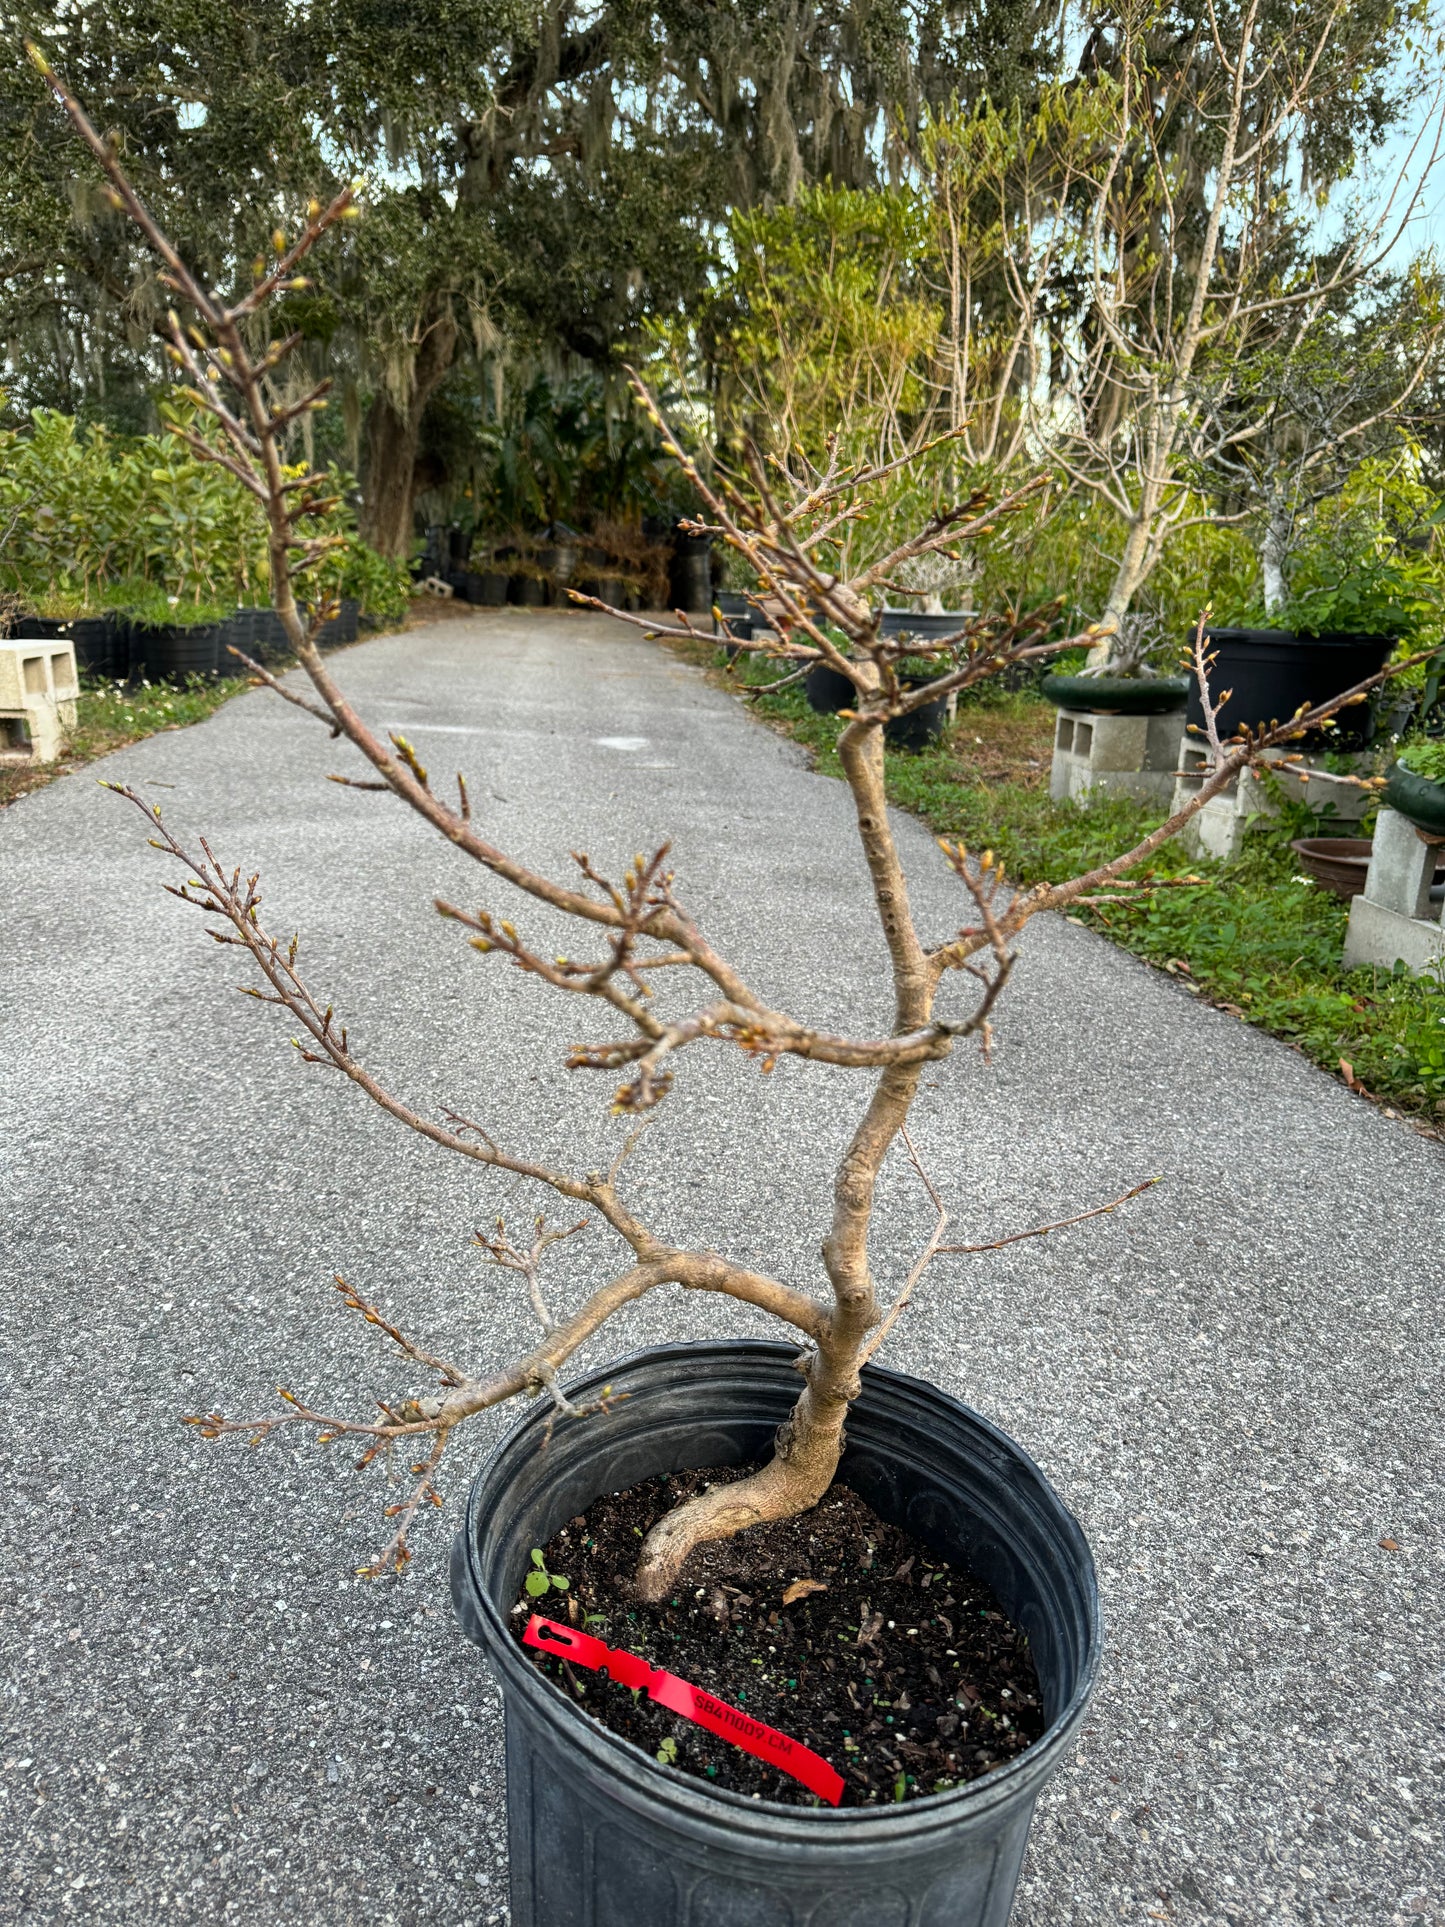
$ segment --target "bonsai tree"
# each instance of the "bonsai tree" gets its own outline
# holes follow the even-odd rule
[[[302,694],[250,662],[252,673],[356,750],[367,773],[333,780],[394,797],[509,890],[575,921],[577,955],[544,953],[510,917],[440,901],[436,907],[482,954],[505,959],[558,994],[587,999],[608,1022],[601,1036],[572,1050],[571,1066],[608,1077],[612,1109],[634,1124],[608,1168],[577,1174],[543,1164],[507,1144],[496,1121],[423,1114],[366,1067],[332,1005],[302,977],[296,945],[265,927],[258,879],[224,871],[204,840],[189,850],[142,798],[155,845],[185,867],[172,893],[214,919],[214,939],[245,952],[260,981],[248,993],[289,1013],[304,1060],[337,1071],[401,1124],[458,1157],[524,1179],[603,1220],[621,1248],[616,1271],[567,1317],[553,1318],[539,1281],[548,1250],[571,1233],[538,1219],[530,1241],[516,1243],[501,1226],[482,1246],[492,1263],[524,1280],[540,1331],[528,1352],[479,1371],[436,1355],[342,1281],[342,1301],[382,1332],[429,1387],[357,1418],[317,1410],[289,1389],[279,1410],[241,1419],[210,1413],[188,1419],[209,1439],[236,1432],[257,1442],[286,1427],[364,1443],[363,1465],[394,1449],[408,1454],[415,1480],[371,1573],[404,1566],[411,1523],[437,1497],[438,1468],[455,1434],[476,1414],[523,1394],[550,1396],[560,1414],[577,1415],[560,1382],[567,1365],[621,1307],[667,1285],[726,1296],[767,1312],[801,1337],[801,1390],[769,1463],[737,1482],[706,1490],[661,1518],[641,1547],[637,1588],[650,1601],[667,1594],[693,1547],[811,1509],[832,1483],[861,1370],[906,1312],[929,1264],[949,1253],[987,1248],[946,1243],[947,1208],[914,1154],[907,1121],[925,1069],[973,1038],[984,1047],[1025,926],[1040,912],[1117,899],[1134,887],[1127,877],[1246,766],[1366,691],[1378,677],[1273,729],[1222,742],[1208,695],[1201,625],[1194,664],[1205,690],[1210,769],[1190,803],[1114,859],[1064,881],[1011,890],[993,856],[942,844],[966,905],[966,921],[930,941],[917,929],[884,791],[884,724],[1069,643],[1044,641],[1052,613],[963,617],[955,633],[929,642],[881,637],[874,599],[907,564],[965,553],[1043,484],[1030,483],[992,504],[980,493],[933,517],[865,571],[846,579],[829,566],[838,537],[896,466],[847,467],[835,451],[802,489],[777,497],[757,457],[740,480],[708,481],[667,430],[639,383],[639,397],[708,513],[706,525],[751,568],[778,639],[767,646],[789,682],[824,662],[852,682],[856,700],[843,714],[839,753],[890,964],[895,1022],[885,1035],[827,1033],[767,1001],[710,939],[682,897],[664,842],[611,874],[579,852],[575,877],[552,878],[492,841],[475,818],[463,780],[447,802],[405,737],[377,735],[350,702],[315,645],[324,606],[302,623],[294,585],[323,561],[334,538],[307,532],[325,478],[285,474],[279,450],[288,418],[324,400],[319,388],[280,408],[266,379],[292,344],[255,349],[249,322],[330,229],[355,211],[351,191],[311,210],[296,240],[280,243],[276,267],[232,305],[199,284],[134,192],[115,154],[37,54],[39,65],[104,174],[115,201],[143,231],[194,319],[171,318],[171,351],[185,378],[183,392],[219,425],[215,444],[177,423],[174,432],[239,478],[265,507],[275,604],[311,689]],[[687,1054],[705,1048],[742,1050],[767,1068],[786,1055],[856,1070],[867,1093],[837,1172],[817,1296],[710,1250],[682,1248],[660,1236],[627,1193],[626,1162],[641,1124],[684,1074]],[[871,1237],[875,1182],[895,1143],[913,1160],[936,1212],[932,1234],[887,1308],[879,1302]],[[905,686],[898,669],[904,651],[936,671],[923,686]],[[1078,1217],[1114,1210],[1143,1185]],[[699,634],[685,619],[653,633]]]

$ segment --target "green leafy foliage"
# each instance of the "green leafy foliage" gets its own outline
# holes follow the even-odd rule
[[[627,392],[612,393],[601,378],[590,376],[556,382],[539,373],[525,389],[506,397],[499,419],[468,419],[461,430],[473,525],[490,533],[542,529],[555,522],[573,525],[638,517],[672,505],[681,476],[673,463],[663,455],[655,429],[638,415]]]
[[[118,606],[155,621],[216,621],[240,603],[261,603],[270,598],[266,535],[260,504],[226,470],[198,458],[173,434],[127,437],[42,407],[21,427],[0,429],[0,585],[38,613],[63,617]],[[333,470],[333,491],[341,500],[319,529],[346,538],[316,578],[323,593],[355,595],[368,612],[386,619],[406,612],[408,578],[404,566],[383,559],[360,542],[347,501],[351,479]],[[194,430],[198,415],[186,405],[163,402],[161,419]]]
[[[1336,492],[1300,518],[1294,547],[1285,565],[1286,598],[1280,606],[1266,611],[1257,574],[1223,581],[1213,599],[1216,620],[1252,627],[1269,627],[1311,634],[1334,632],[1399,635],[1416,648],[1445,639],[1445,558],[1438,539],[1445,506],[1418,478],[1419,459],[1407,451],[1402,459],[1373,458],[1356,465]]]
[[[1434,739],[1414,741],[1402,749],[1398,760],[1409,771],[1429,781],[1445,784],[1445,741]]]
[[[728,233],[735,266],[709,319],[713,357],[739,387],[750,426],[761,427],[784,448],[798,447],[817,460],[840,425],[865,448],[901,416],[917,416],[926,399],[920,386],[921,370],[933,353],[942,321],[941,310],[918,285],[918,269],[927,243],[928,215],[915,193],[891,188],[862,192],[822,185],[803,189],[788,205],[734,213]]]
[[[308,370],[336,377],[339,408],[317,424],[327,453],[361,465],[368,497],[363,525],[388,552],[406,547],[378,500],[419,454],[428,486],[438,451],[414,429],[441,382],[456,368],[477,393],[527,387],[535,371],[587,368],[612,378],[655,321],[680,318],[707,297],[729,209],[789,201],[809,181],[859,189],[889,172],[922,102],[1028,92],[1056,34],[1045,14],[1012,0],[749,1],[745,7],[550,0],[436,0],[420,10],[349,0],[290,6],[254,0],[18,0],[8,16],[12,47],[24,31],[39,38],[100,126],[117,131],[137,185],[209,287],[243,288],[277,221],[290,232],[301,207],[359,173],[369,179],[367,217],[316,270],[317,284],[284,318],[302,329]],[[100,416],[129,431],[149,424],[167,294],[65,140],[52,101],[22,60],[0,71],[0,116],[11,133],[0,191],[0,319],[23,400]]]
[[[378,554],[353,531],[348,531],[343,542],[317,571],[318,588],[328,597],[353,597],[359,604],[362,612],[382,623],[400,622],[406,615],[410,604],[411,578],[406,562]]]

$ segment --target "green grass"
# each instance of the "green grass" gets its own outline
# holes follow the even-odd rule
[[[202,721],[249,684],[247,677],[204,678],[192,676],[183,685],[158,682],[129,684],[83,678],[75,728],[67,731],[63,757],[52,765],[0,768],[0,807],[46,784],[55,777],[149,735]]]
[[[1339,1075],[1342,1060],[1369,1094],[1421,1119],[1445,1120],[1445,985],[1439,977],[1340,966],[1348,905],[1300,876],[1290,838],[1329,830],[1286,805],[1279,820],[1259,822],[1234,863],[1188,861],[1176,845],[1169,845],[1133,876],[1165,885],[1134,903],[1079,910],[1076,919],[1169,973],[1196,994],[1298,1046],[1312,1061]],[[1162,813],[1121,800],[1102,801],[1086,810],[1051,803],[1046,788],[1052,709],[1032,695],[987,694],[965,704],[946,740],[924,753],[888,755],[889,797],[936,830],[977,850],[992,848],[1018,882],[1060,881],[1126,849],[1162,820]],[[820,771],[837,776],[836,721],[813,713],[797,689],[752,699],[758,714],[814,751]],[[743,672],[752,680],[771,681],[777,670],[760,662]],[[1170,885],[1186,875],[1204,879],[1200,887]]]

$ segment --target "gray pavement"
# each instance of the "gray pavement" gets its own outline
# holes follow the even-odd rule
[[[282,1017],[230,992],[238,968],[160,888],[169,868],[85,770],[0,814],[0,1350],[6,1490],[0,1582],[0,1921],[493,1922],[506,1918],[501,1741],[497,1696],[448,1612],[445,1546],[488,1428],[458,1450],[446,1516],[422,1534],[407,1582],[369,1586],[350,1575],[377,1543],[382,1482],[298,1442],[204,1444],[176,1422],[186,1408],[265,1409],[279,1381],[355,1407],[405,1380],[329,1291],[337,1270],[443,1348],[486,1364],[527,1336],[521,1295],[475,1263],[470,1230],[535,1197],[410,1138],[338,1079],[297,1061]],[[967,1239],[1076,1211],[1155,1171],[1168,1181],[1121,1216],[935,1272],[887,1357],[973,1402],[1028,1445],[1078,1512],[1096,1550],[1106,1604],[1109,1665],[1077,1757],[1040,1806],[1015,1920],[1023,1927],[1127,1921],[1409,1923],[1443,1921],[1440,1362],[1445,1158],[1301,1061],[1074,926],[1032,926],[988,1070],[966,1050],[928,1081],[915,1132]],[[686,666],[602,620],[495,614],[368,644],[337,659],[345,683],[375,721],[404,727],[435,771],[465,770],[487,827],[540,866],[582,846],[606,863],[671,834],[683,897],[756,982],[807,1017],[866,1028],[886,1020],[881,958],[843,792]],[[99,772],[149,787],[178,829],[207,832],[224,860],[261,868],[274,925],[303,931],[303,967],[349,1022],[356,1049],[424,1109],[454,1102],[543,1154],[594,1165],[616,1140],[604,1079],[567,1078],[560,1057],[588,1016],[494,959],[480,960],[427,907],[437,890],[545,926],[392,801],[325,783],[350,755],[301,714],[257,692],[202,725],[113,755]],[[632,1167],[638,1204],[663,1227],[816,1288],[828,1169],[862,1101],[855,1075],[786,1063],[769,1078],[724,1051],[696,1051]],[[760,1328],[742,1309],[655,1294],[616,1328],[616,1345]],[[882,1186],[879,1272],[900,1276],[928,1223],[917,1182],[900,1162]],[[923,926],[940,935],[962,908],[925,830],[902,820]],[[557,1299],[575,1297],[612,1257],[596,1231],[559,1254]]]

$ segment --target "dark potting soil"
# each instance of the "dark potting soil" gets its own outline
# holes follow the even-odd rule
[[[542,1597],[522,1591],[511,1622],[519,1642],[532,1612],[571,1624],[690,1682],[815,1750],[845,1777],[844,1806],[878,1804],[936,1793],[984,1775],[1021,1752],[1044,1731],[1039,1686],[1027,1643],[986,1588],[880,1518],[849,1489],[836,1485],[811,1513],[696,1550],[672,1598],[653,1608],[636,1599],[633,1580],[640,1540],[665,1511],[702,1488],[743,1477],[743,1469],[729,1467],[660,1477],[599,1500],[539,1550],[553,1583]],[[808,1807],[822,1802],[793,1779],[600,1674],[526,1647],[527,1656],[589,1715],[670,1765],[742,1794]]]

